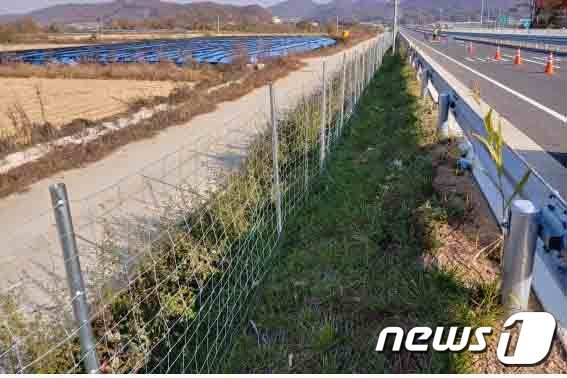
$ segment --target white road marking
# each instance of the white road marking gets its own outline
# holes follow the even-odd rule
[[[471,58],[467,57],[465,59],[472,62],[475,62],[475,60]]]
[[[488,76],[481,73],[458,61],[451,57],[437,50],[432,47],[415,40],[419,43],[433,51],[439,55],[447,59],[457,65],[465,69],[489,82],[524,101],[541,110],[556,118],[562,122],[567,124],[567,117],[550,108],[527,96],[493,79]],[[401,34],[405,36],[402,32]]]
[[[546,62],[544,63],[536,61],[531,60],[526,58],[522,58],[522,61],[524,61],[540,65],[544,66],[548,63]],[[561,66],[554,65],[555,68],[559,69],[560,67]],[[510,55],[506,55],[504,56],[508,56]]]
[[[544,61],[547,61],[548,57],[534,57],[536,56],[532,57],[532,59],[536,59]],[[557,62],[561,62],[561,58],[557,57],[554,57],[554,60]]]
[[[482,58],[477,58],[477,60],[485,63],[487,62],[487,60]]]

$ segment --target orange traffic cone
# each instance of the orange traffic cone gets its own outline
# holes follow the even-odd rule
[[[521,65],[523,63],[522,61],[521,52],[521,51],[518,47],[514,60],[514,64],[517,65]]]
[[[500,51],[500,46],[498,46],[496,52],[494,59],[494,60],[499,61],[502,59],[501,50]]]
[[[467,50],[469,57],[472,57],[474,55],[474,51],[472,42],[470,42],[468,47]]]
[[[549,75],[553,75],[555,73],[554,60],[553,53],[550,53],[548,59],[547,63],[545,67],[545,74]]]

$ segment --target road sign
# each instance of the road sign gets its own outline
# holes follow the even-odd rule
[[[509,25],[509,16],[507,15],[501,15],[499,18],[499,25]]]
[[[522,25],[525,29],[529,29],[531,26],[531,20],[529,19],[521,19],[520,21]]]

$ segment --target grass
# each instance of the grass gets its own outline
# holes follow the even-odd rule
[[[245,329],[238,337],[224,371],[244,373],[441,373],[470,371],[470,355],[431,352],[423,353],[374,353],[379,331],[388,326],[400,326],[407,329],[417,326],[472,326],[493,325],[500,313],[495,285],[491,283],[466,284],[458,272],[425,265],[423,261],[442,245],[436,234],[437,225],[463,217],[466,211],[440,199],[433,186],[436,173],[431,154],[436,143],[432,119],[413,94],[417,92],[408,67],[397,56],[386,59],[382,71],[369,86],[343,145],[339,147],[336,157],[310,197],[309,205],[288,226],[279,259],[275,259],[267,280],[260,287],[258,297],[250,311]]]

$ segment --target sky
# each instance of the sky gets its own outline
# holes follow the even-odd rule
[[[19,13],[24,13],[33,10],[48,7],[54,5],[68,3],[83,4],[88,3],[107,2],[111,0],[0,0],[0,14]],[[282,1],[283,0],[211,0],[218,3],[223,3],[239,5],[258,4],[265,6],[269,6]],[[183,3],[193,2],[190,0],[165,0],[168,1]],[[323,0],[315,0],[319,2],[326,2]]]

